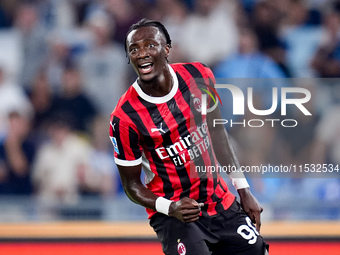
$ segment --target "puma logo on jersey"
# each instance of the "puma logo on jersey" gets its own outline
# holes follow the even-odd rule
[[[161,123],[160,126],[160,128],[151,128],[151,133],[153,133],[157,131],[160,131],[158,132],[165,134],[163,133],[167,133],[162,129],[162,124],[164,123]]]
[[[111,121],[110,125],[111,124],[113,131],[115,131],[115,127],[116,123],[112,123]]]

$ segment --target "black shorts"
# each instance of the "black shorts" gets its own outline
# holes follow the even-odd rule
[[[229,255],[233,254],[246,255],[264,255],[268,246],[259,234],[249,218],[243,211],[239,203],[235,200],[231,206],[227,210],[220,214],[208,217],[201,217],[197,221],[189,223],[184,223],[176,218],[167,216],[158,212],[150,219],[150,224],[154,229],[162,245],[163,252],[167,255]]]

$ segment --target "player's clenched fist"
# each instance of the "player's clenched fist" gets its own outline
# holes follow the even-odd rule
[[[199,203],[194,200],[186,197],[176,202],[172,202],[170,205],[169,212],[169,216],[175,217],[183,222],[192,222],[198,220],[200,215],[201,207],[205,205],[203,203]]]

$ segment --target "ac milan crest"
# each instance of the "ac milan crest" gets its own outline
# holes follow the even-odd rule
[[[195,109],[199,112],[201,112],[202,108],[202,103],[200,99],[195,97],[193,100],[193,104]]]
[[[186,253],[186,249],[185,245],[181,242],[179,241],[181,240],[178,240],[178,244],[177,249],[179,255],[185,255]]]

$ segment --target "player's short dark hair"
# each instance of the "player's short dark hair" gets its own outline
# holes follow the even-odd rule
[[[125,37],[125,41],[124,42],[126,55],[128,56],[127,42],[127,38],[131,31],[132,32],[134,30],[138,29],[138,28],[150,26],[157,27],[164,35],[166,39],[166,43],[171,49],[171,39],[169,34],[167,30],[164,25],[160,22],[155,20],[149,20],[145,18],[144,18],[132,25],[130,27]]]

